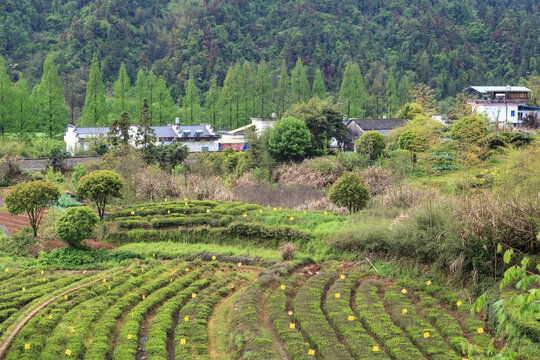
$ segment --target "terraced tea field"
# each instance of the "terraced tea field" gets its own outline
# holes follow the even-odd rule
[[[7,269],[0,274],[0,359],[15,360],[27,359],[158,360],[205,359],[397,359],[462,359],[467,357],[465,348],[476,347],[481,350],[490,344],[491,338],[483,322],[471,316],[464,300],[433,284],[416,284],[415,289],[406,288],[355,267],[344,269],[334,264],[305,267],[297,263],[281,263],[267,269],[226,262],[176,259],[168,261],[151,261],[134,263],[128,267],[98,272],[70,272],[35,269]]]

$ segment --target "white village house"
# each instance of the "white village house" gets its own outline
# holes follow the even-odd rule
[[[202,123],[199,125],[181,125],[178,117],[174,124],[169,124],[165,126],[152,126],[156,137],[156,145],[166,145],[176,142],[182,143],[188,147],[190,152],[212,152],[221,151],[228,147],[238,151],[247,149],[247,142],[245,138],[245,130],[248,128],[254,128],[259,135],[265,129],[274,125],[274,119],[258,118],[251,118],[252,123],[241,128],[226,132],[220,132],[221,138],[215,131],[209,123]],[[88,150],[91,139],[102,138],[108,138],[109,134],[109,127],[77,127],[69,125],[63,137],[67,147],[67,151],[74,153],[77,149]],[[137,125],[131,125],[129,129],[130,143],[132,146],[136,146],[135,139],[139,138],[139,129]]]
[[[470,86],[462,91],[473,95],[467,100],[467,104],[471,106],[474,113],[483,114],[488,118],[490,122],[500,126],[519,127],[525,118],[530,114],[540,117],[540,108],[529,106],[531,90],[526,87],[520,86]]]
[[[177,117],[175,124],[169,124],[165,126],[152,126],[156,139],[155,145],[167,145],[176,142],[182,143],[188,147],[190,152],[218,151],[218,145],[217,141],[219,137],[209,123],[203,123],[199,125],[180,125]],[[108,138],[109,134],[109,127],[76,127],[69,124],[64,136],[64,140],[68,151],[73,153],[78,149],[88,150],[90,139],[103,138]],[[131,145],[136,146],[135,141],[139,136],[139,129],[137,125],[131,125],[129,129],[130,141]]]

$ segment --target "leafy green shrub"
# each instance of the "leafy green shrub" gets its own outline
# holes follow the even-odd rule
[[[99,217],[103,218],[107,202],[112,198],[118,198],[122,196],[121,191],[124,186],[124,182],[118,174],[107,170],[102,170],[100,171],[94,171],[82,177],[79,182],[77,188],[77,195],[84,199],[89,199],[95,202],[98,210]]]
[[[460,119],[454,123],[451,129],[451,135],[452,139],[456,140],[460,140],[466,144],[472,144],[477,143],[484,139],[487,135],[488,129],[486,121],[482,118],[478,116],[474,116],[466,116]]]
[[[351,213],[357,212],[365,207],[370,197],[369,191],[361,179],[353,173],[346,173],[339,179],[336,182],[330,189],[328,197],[331,202],[340,207],[346,207],[349,211]]]
[[[350,224],[349,226],[345,226],[331,234],[328,239],[329,246],[339,251],[353,252],[360,251],[373,252],[386,251],[391,238],[391,234],[386,223],[373,224],[369,224]]]
[[[288,161],[293,160],[300,160],[305,157],[311,145],[311,134],[303,121],[293,117],[288,117],[276,122],[269,136],[268,142],[269,144],[269,150],[273,157],[278,160]]]
[[[95,226],[98,223],[99,219],[89,207],[72,207],[58,217],[56,225],[57,225],[57,233],[60,238],[74,248],[80,248],[82,245],[82,240],[91,236]]]
[[[0,252],[3,252],[12,256],[27,256],[28,254],[29,247],[37,242],[35,238],[32,235],[32,230],[29,228],[24,228],[23,230],[10,236],[4,235],[0,235]]]
[[[76,207],[81,205],[82,204],[68,194],[62,194],[59,198],[57,202],[58,206],[63,208]]]
[[[362,166],[364,162],[362,158],[355,152],[339,152],[337,156],[337,160],[346,171],[354,171],[358,169]]]
[[[88,173],[85,167],[81,164],[77,164],[74,169],[71,180],[72,185],[76,187],[77,186],[80,179]]]
[[[356,153],[367,156],[371,160],[375,160],[381,156],[386,145],[385,136],[376,131],[368,131],[358,138],[359,139],[355,142],[354,149]]]
[[[114,250],[110,251],[104,249],[88,251],[67,247],[54,249],[48,252],[40,252],[36,261],[37,265],[48,266],[53,266],[60,269],[74,269],[82,267],[92,267],[97,268],[101,264],[111,261],[112,262],[121,262],[125,260],[137,259],[142,259],[142,256],[125,250]]]

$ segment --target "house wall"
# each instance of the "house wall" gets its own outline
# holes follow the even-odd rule
[[[67,130],[64,135],[64,141],[66,144],[67,151],[72,152],[74,152],[77,148],[78,143],[79,145],[79,140],[75,132],[74,133],[75,128],[71,126],[67,128]]]
[[[477,104],[473,106],[473,112],[486,115],[490,122],[495,123],[506,124],[506,123],[515,125],[519,123],[518,116],[518,104]]]
[[[207,141],[178,141],[189,148],[189,152],[200,152],[205,151],[214,152],[219,151],[219,149],[218,142],[214,140],[211,140]]]

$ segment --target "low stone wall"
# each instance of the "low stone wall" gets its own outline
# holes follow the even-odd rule
[[[48,158],[24,158],[17,161],[22,170],[29,171],[42,171],[46,169],[50,162]],[[79,164],[94,161],[99,161],[101,158],[101,156],[77,156],[66,159],[63,164],[67,167],[73,167]]]

